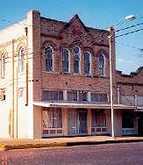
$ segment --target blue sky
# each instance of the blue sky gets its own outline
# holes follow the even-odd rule
[[[75,14],[77,13],[85,24],[85,25],[97,28],[106,28],[112,25],[119,24],[117,23],[122,22],[116,28],[120,29],[120,28],[132,25],[138,23],[143,22],[143,0],[103,0],[45,0],[17,0],[9,1],[11,0],[1,1],[0,10],[0,29],[10,24],[9,21],[12,23],[17,21],[24,17],[27,12],[32,9],[38,9],[41,13],[41,15],[51,18],[67,21]],[[143,49],[143,31],[137,33],[131,34],[127,36],[121,37],[116,40],[117,69],[122,70],[125,74],[136,70],[139,66],[143,66],[143,53],[138,48]],[[124,17],[131,14],[136,15],[137,19],[131,22],[125,22]],[[143,25],[132,29],[129,30],[133,30],[143,28]]]

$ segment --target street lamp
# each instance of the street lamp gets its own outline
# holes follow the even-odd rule
[[[113,97],[113,65],[112,63],[113,55],[112,51],[113,53],[113,44],[115,44],[115,30],[112,25],[109,29],[109,33],[110,33],[108,37],[109,45],[109,67],[110,83],[110,100],[111,116],[111,127],[112,127],[111,129],[112,133],[111,133],[113,138],[115,137],[114,126],[114,112]],[[128,15],[130,16],[126,16],[124,19],[128,21],[132,21],[136,19],[137,18],[133,15]]]
[[[136,19],[136,16],[134,15],[127,15],[129,16],[125,16],[125,20],[130,21],[132,21]]]

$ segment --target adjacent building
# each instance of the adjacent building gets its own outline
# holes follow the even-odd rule
[[[85,26],[76,14],[69,22],[65,22],[42,17],[39,12],[34,10],[28,13],[25,19],[0,31],[0,122],[0,137],[9,138],[37,138],[63,136],[101,135],[111,135],[112,131],[112,123],[114,127],[115,136],[132,135],[143,135],[143,69],[141,66],[136,72],[129,75],[125,75],[121,72],[116,70],[115,41],[115,34],[114,29],[104,30],[89,27]],[[112,66],[112,81],[113,99],[114,123],[111,122],[111,111],[110,96],[111,92],[110,83],[110,66]],[[109,35],[113,37],[110,43]],[[111,52],[111,59],[109,54]]]

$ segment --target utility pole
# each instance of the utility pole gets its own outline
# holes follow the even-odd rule
[[[110,27],[109,31],[110,33],[108,37],[109,43],[109,66],[110,70],[109,68],[110,81],[109,79],[110,85],[110,101],[111,115],[111,126],[112,138],[116,137],[115,136],[114,127],[114,113],[113,98],[113,68],[112,59],[113,59],[112,55],[113,57],[112,50],[113,52],[112,47],[113,43],[112,45],[113,41],[113,29],[114,31],[113,27]]]

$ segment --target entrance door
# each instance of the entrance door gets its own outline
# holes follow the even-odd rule
[[[139,136],[143,136],[143,117],[140,117],[138,120],[138,134]]]
[[[87,111],[79,111],[79,134],[87,134]]]
[[[87,134],[87,111],[81,110],[71,110],[70,112],[69,110],[68,117],[68,135],[72,136],[77,135],[83,135]]]

